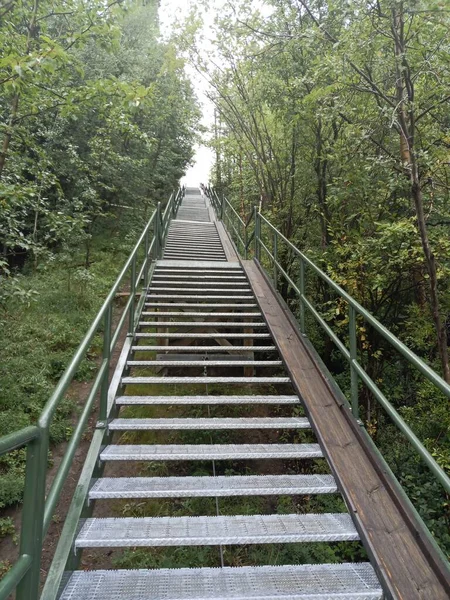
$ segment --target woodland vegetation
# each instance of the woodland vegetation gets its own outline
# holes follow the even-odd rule
[[[158,200],[164,200],[192,159],[200,115],[192,87],[183,68],[187,59],[209,83],[209,94],[217,109],[212,144],[217,157],[212,178],[218,192],[226,195],[245,219],[257,204],[269,220],[450,383],[448,344],[450,333],[450,12],[442,0],[335,0],[229,0],[213,26],[214,46],[201,46],[202,12],[196,9],[185,29],[168,42],[160,39],[157,1],[0,0],[0,311],[2,355],[0,366],[0,435],[34,421],[84,333],[140,229]],[[374,331],[359,322],[357,348],[368,371],[442,466],[450,469],[450,413],[447,400],[383,342]],[[450,552],[450,509],[448,500],[368,392],[359,388],[363,421],[444,550]],[[117,567],[176,566],[206,564],[211,550],[181,549],[175,552],[125,551],[116,562]],[[17,503],[22,498],[23,453],[19,451],[0,459],[0,508]],[[307,288],[330,325],[347,344],[348,319],[345,309],[311,277]],[[307,332],[345,394],[351,389],[347,365],[310,320]],[[161,506],[170,514],[196,514],[216,509],[203,501],[190,499],[169,505],[126,504],[123,515],[160,514]],[[299,562],[340,560],[342,548],[298,546],[290,556]],[[70,400],[61,409],[52,431],[54,443],[70,436]],[[233,499],[225,502],[222,509],[246,514],[263,512],[263,505]],[[280,256],[286,270],[296,279],[296,262],[280,247]],[[294,500],[279,497],[276,512],[295,512]],[[87,380],[96,357],[90,356],[77,376]],[[336,510],[340,501],[327,496],[323,501],[327,510]],[[322,510],[311,496],[301,499],[310,510]],[[266,562],[283,560],[284,548],[277,548]],[[11,530],[0,518],[0,537]]]
[[[276,0],[256,4],[238,0],[229,3],[215,24],[213,52],[206,56],[195,39],[195,17],[188,45],[196,68],[209,82],[216,113],[214,144],[216,164],[213,176],[216,188],[230,199],[245,221],[255,204],[298,247],[303,250],[377,318],[450,382],[448,348],[450,332],[450,18],[447,3],[434,0],[406,2],[399,0],[360,1]],[[450,469],[450,413],[448,401],[361,321],[358,336],[359,352],[370,374],[444,468]],[[450,516],[448,498],[437,492],[438,487],[366,389],[359,388],[365,424],[433,531],[450,550]],[[348,319],[345,303],[338,304],[336,298],[310,277],[308,292],[321,307],[323,316],[348,345]],[[348,367],[329,339],[324,339],[311,319],[308,332],[345,393],[350,391]],[[298,277],[298,264],[284,248],[278,248],[285,268],[295,281]]]
[[[84,334],[157,202],[167,200],[192,158],[200,114],[192,87],[184,72],[184,63],[173,42],[160,39],[157,0],[143,2],[90,0],[4,0],[0,5],[0,303],[1,352],[0,371],[0,435],[34,422]],[[0,458],[0,508],[21,500],[24,450]],[[53,442],[64,440],[71,432],[69,417],[74,405],[68,398],[52,429]],[[87,379],[95,366],[95,352],[76,376],[82,380]]]

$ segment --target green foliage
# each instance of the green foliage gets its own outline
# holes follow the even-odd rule
[[[10,517],[6,517],[4,518],[0,518],[0,539],[8,535],[14,535],[15,533],[15,527],[13,521]]]
[[[210,81],[216,116],[212,145],[217,157],[212,176],[217,190],[226,194],[244,220],[255,204],[298,247],[302,249],[336,281],[429,364],[445,376],[445,350],[450,338],[450,249],[448,231],[450,220],[450,165],[448,161],[449,136],[450,79],[435,75],[448,73],[450,16],[441,3],[408,4],[382,0],[376,3],[303,0],[276,0],[258,11],[258,3],[234,0],[222,10],[215,27],[215,69],[205,54],[192,58]],[[448,469],[450,445],[448,400],[426,382],[372,329],[359,320],[357,329],[359,361],[442,466]],[[367,427],[433,532],[448,551],[449,505],[419,460],[367,390],[360,384],[361,413]],[[307,295],[333,330],[348,347],[348,307],[307,269]],[[307,333],[344,392],[350,392],[349,366],[311,317],[307,316]],[[298,280],[299,262],[281,241],[277,256],[294,282]],[[298,311],[298,300],[280,275],[278,286],[294,311]],[[263,224],[262,234],[270,250],[273,237]],[[271,273],[272,264],[263,251],[262,261]]]
[[[5,308],[0,339],[2,346],[2,360],[0,364],[0,436],[35,422],[52,392],[57,381],[67,366],[76,348],[84,336],[93,318],[100,307],[130,249],[130,245],[123,245],[118,249],[114,248],[115,233],[113,229],[110,235],[96,238],[93,250],[93,262],[88,272],[89,277],[84,273],[81,281],[74,276],[72,286],[68,290],[65,265],[55,259],[40,265],[37,272],[21,277],[21,283],[26,291],[32,289],[35,293],[35,301],[30,304],[16,303],[11,297]],[[25,450],[19,450],[0,457],[0,507],[14,504],[21,501],[23,491]],[[53,445],[65,440],[71,435],[71,419],[77,410],[75,390],[61,404],[52,423],[50,434]],[[96,369],[101,346],[101,338],[95,338],[86,359],[82,362],[75,376],[75,381],[88,381]]]

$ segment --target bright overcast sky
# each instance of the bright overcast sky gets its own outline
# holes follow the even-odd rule
[[[209,175],[214,162],[213,153],[211,149],[205,146],[196,147],[193,166],[189,168],[182,182],[189,186],[198,186],[200,182],[207,183],[209,179]],[[175,20],[181,21],[187,17],[192,6],[198,3],[194,0],[161,0],[160,10],[159,13],[162,33],[164,34],[170,31]],[[206,83],[202,80],[196,71],[188,66],[186,71],[190,77],[198,98],[201,104],[203,115],[202,124],[208,128],[212,127],[214,114],[214,109],[212,104],[207,98],[204,92]],[[207,29],[208,24],[213,22],[214,16],[220,6],[224,4],[226,0],[211,0],[210,4],[211,8],[210,13],[205,15],[205,24]]]

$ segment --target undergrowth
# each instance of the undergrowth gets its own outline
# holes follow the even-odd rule
[[[25,296],[34,298],[30,302],[20,303],[13,295],[7,303],[2,305],[0,313],[0,342],[2,349],[2,359],[0,363],[0,436],[4,435],[36,422],[40,413],[86,332],[130,252],[132,239],[122,242],[120,238],[111,235],[97,238],[93,241],[92,260],[88,268],[78,266],[82,258],[82,254],[72,256],[71,264],[55,255],[27,275],[27,268],[20,277],[21,289],[34,293]],[[25,464],[25,450],[21,449],[10,453],[0,458],[0,508],[22,501]],[[51,444],[56,444],[69,438],[72,431],[71,419],[78,410],[75,391],[71,388],[57,411],[50,430]],[[101,335],[97,335],[86,357],[80,366],[75,377],[75,381],[89,381],[97,370],[97,360],[101,347]]]

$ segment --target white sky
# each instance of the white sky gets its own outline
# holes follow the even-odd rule
[[[209,175],[214,162],[214,158],[212,149],[202,145],[196,147],[194,159],[194,163],[188,170],[185,176],[181,181],[188,186],[198,186],[200,182],[206,184],[209,180]],[[191,8],[198,3],[194,0],[161,0],[159,15],[161,24],[161,29],[163,34],[170,32],[175,20],[181,21],[187,17]],[[212,128],[214,117],[214,108],[212,104],[205,95],[206,83],[192,67],[187,66],[187,73],[191,80],[201,105],[203,114],[202,125],[208,128]],[[211,0],[210,4],[211,8],[210,12],[205,15],[205,29],[212,23],[216,12],[226,0]]]
[[[193,7],[201,9],[204,25],[201,35],[203,53],[209,54],[212,49],[211,38],[214,34],[214,18],[228,4],[229,0],[161,0],[159,13],[162,35],[169,35],[175,23],[184,21]],[[205,183],[209,182],[209,175],[214,162],[213,150],[202,144],[196,148],[193,166],[189,168],[185,176],[181,181],[190,186],[198,186],[200,182]],[[203,115],[202,124],[211,131],[214,121],[214,107],[211,101],[206,97],[207,83],[191,66],[187,65],[186,71],[192,82],[202,108]],[[274,10],[266,4],[265,0],[248,0],[247,8],[251,6],[268,15]]]

